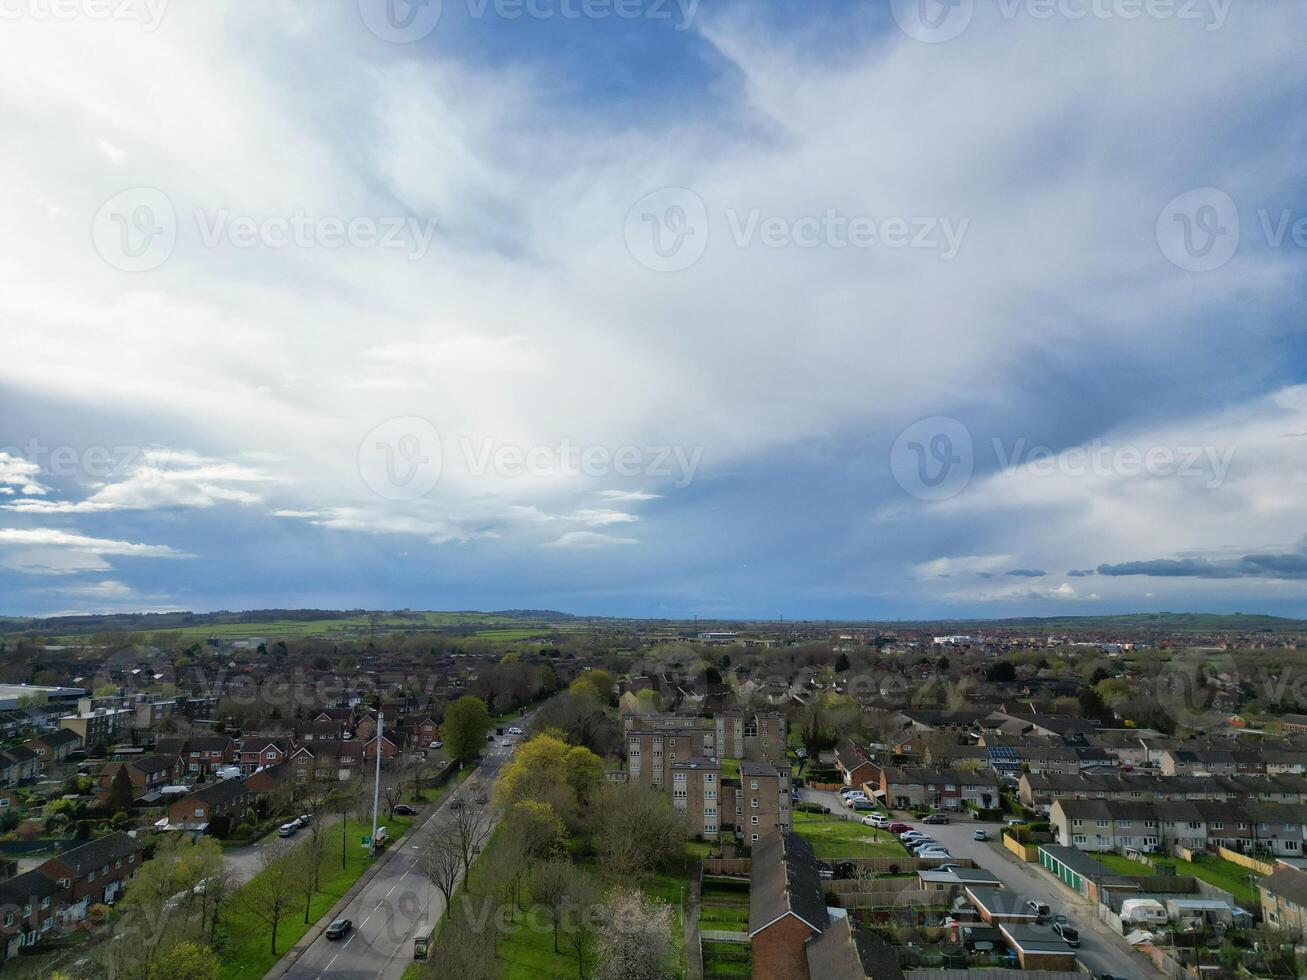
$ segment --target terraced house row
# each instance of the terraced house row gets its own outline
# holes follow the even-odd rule
[[[1285,857],[1302,857],[1307,839],[1307,805],[1194,801],[1133,802],[1102,800],[1056,800],[1050,810],[1050,823],[1062,845],[1089,851],[1121,851],[1132,849],[1144,852],[1170,853],[1174,845],[1199,851],[1220,846],[1247,854],[1261,853]]]

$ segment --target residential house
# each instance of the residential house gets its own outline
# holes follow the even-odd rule
[[[18,955],[22,948],[35,945],[56,925],[65,906],[65,891],[56,881],[34,869],[0,882],[0,960],[7,960]]]
[[[753,847],[750,874],[750,904],[748,926],[752,958],[752,976],[757,980],[809,980],[813,975],[808,962],[808,943],[826,930],[830,923],[813,849],[807,841],[790,831],[763,836]]]
[[[82,741],[76,733],[65,728],[35,736],[23,743],[24,747],[33,752],[37,757],[42,768],[51,763],[62,763],[69,754],[82,746]]]
[[[84,917],[90,905],[115,902],[127,882],[134,878],[142,858],[145,846],[127,833],[115,832],[105,837],[67,850],[44,862],[36,870],[57,883],[65,891],[68,908],[67,916],[74,920]]]
[[[1307,934],[1307,873],[1296,868],[1283,866],[1276,869],[1273,874],[1259,880],[1258,889],[1263,921],[1273,928],[1284,930],[1301,942]]]
[[[233,824],[238,821],[257,795],[240,779],[228,779],[199,787],[170,805],[168,812],[169,823],[193,830],[201,830],[217,817],[227,817]]]

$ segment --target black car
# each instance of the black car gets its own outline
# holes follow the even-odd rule
[[[1072,926],[1055,922],[1053,925],[1053,931],[1060,936],[1066,942],[1068,946],[1075,948],[1080,946],[1080,942],[1077,930]]]
[[[346,918],[333,921],[326,929],[325,934],[329,940],[333,940],[342,938],[350,932],[352,928],[352,921]]]
[[[396,805],[393,810],[394,814],[409,816],[416,815],[418,811],[413,807],[409,805],[400,803]]]
[[[950,821],[947,815],[940,813],[932,813],[923,818],[923,823],[928,824],[948,824]]]

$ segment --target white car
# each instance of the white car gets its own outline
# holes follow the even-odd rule
[[[877,829],[887,829],[889,825],[889,820],[885,815],[877,813],[864,817],[862,821],[865,825],[871,826]]]
[[[513,727],[508,730],[508,734],[515,736],[519,736],[523,734],[523,730],[519,727]]]

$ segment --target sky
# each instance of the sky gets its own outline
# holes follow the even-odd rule
[[[1305,5],[1192,0],[1040,0],[765,3],[671,0],[372,0],[173,3],[157,0],[6,0],[0,20],[0,614],[273,608],[549,608],[596,615],[870,619],[1035,616],[1163,610],[1307,614],[1307,351],[1301,322],[1307,233]]]

